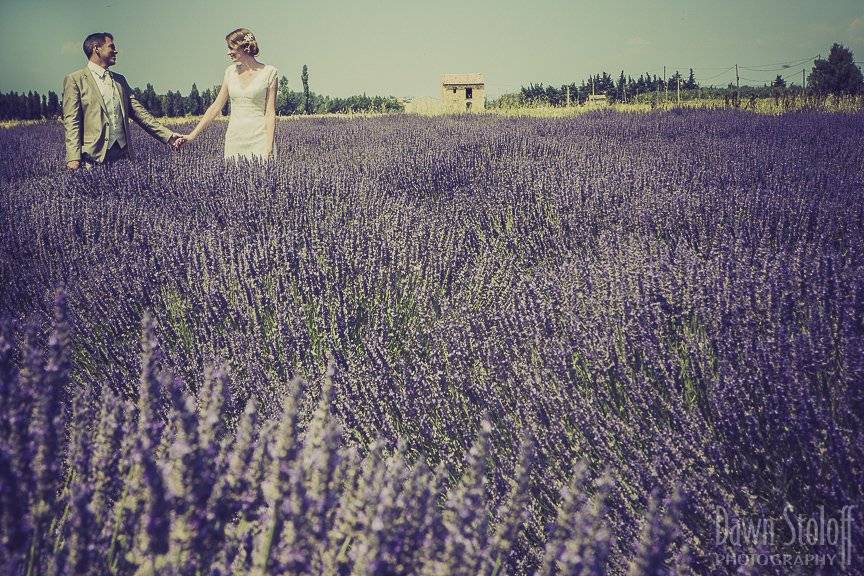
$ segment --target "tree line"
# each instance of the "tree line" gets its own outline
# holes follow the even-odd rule
[[[740,105],[742,99],[773,98],[777,100],[788,97],[794,90],[794,84],[788,84],[783,76],[779,75],[769,84],[758,86],[737,85],[731,82],[727,87],[701,87],[691,67],[686,78],[677,70],[668,78],[662,78],[650,73],[642,74],[635,79],[622,70],[617,80],[606,71],[592,75],[579,83],[573,82],[559,86],[530,83],[516,92],[504,94],[489,104],[494,107],[516,107],[533,104],[545,104],[555,106],[585,103],[591,94],[604,95],[611,102],[656,102],[667,97],[668,90],[670,99],[692,100],[698,98],[719,98],[727,100],[727,104]],[[842,45],[834,43],[827,59],[816,58],[806,83],[807,96],[818,98],[864,95],[864,81],[861,70],[855,63],[852,51]],[[802,90],[799,83],[798,92]]]
[[[641,94],[653,94],[659,91],[665,91],[667,86],[676,88],[680,79],[681,90],[690,91],[700,88],[691,68],[686,80],[678,70],[669,78],[665,80],[656,75],[644,74],[635,79],[621,71],[617,80],[605,71],[588,77],[579,84],[573,82],[557,86],[530,83],[526,86],[522,86],[519,92],[502,95],[494,104],[501,106],[541,103],[557,106],[585,103],[591,94],[602,94],[614,102],[623,102],[632,100]]]
[[[62,114],[58,94],[50,90],[47,95],[41,95],[37,92],[31,91],[19,94],[11,91],[4,94],[0,92],[0,120],[36,120],[46,118],[56,117]]]
[[[284,75],[279,79],[276,103],[276,114],[284,116],[306,114],[378,112],[399,112],[405,109],[402,102],[394,97],[355,95],[343,98],[317,94],[309,88],[308,66],[304,65],[301,75],[301,90],[292,90],[288,78]],[[195,83],[185,96],[179,91],[170,90],[163,94],[158,94],[149,82],[143,90],[137,87],[133,89],[134,96],[156,117],[181,117],[187,115],[201,115],[214,101],[220,90],[219,84],[200,91]],[[57,118],[63,114],[58,94],[50,90],[45,96],[30,90],[27,94],[14,92],[0,93],[0,120],[33,120]],[[230,104],[226,104],[222,111],[223,115],[230,114]]]

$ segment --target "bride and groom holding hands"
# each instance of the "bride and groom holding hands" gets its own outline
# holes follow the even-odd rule
[[[128,123],[130,118],[140,125],[149,135],[177,149],[196,139],[230,100],[231,112],[225,138],[224,159],[253,158],[275,158],[275,107],[278,73],[275,67],[261,63],[255,57],[259,51],[257,39],[248,29],[240,28],[226,35],[228,55],[232,62],[225,71],[220,91],[194,129],[188,135],[174,132],[157,121],[137,99],[123,76],[108,70],[116,61],[118,52],[111,33],[94,33],[85,38],[83,49],[88,59],[87,66],[64,77],[62,102],[65,132],[66,166],[70,171],[133,156]]]

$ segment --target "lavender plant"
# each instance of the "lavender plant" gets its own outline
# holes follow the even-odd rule
[[[74,174],[62,172],[62,129],[48,125],[0,130],[0,545],[0,566],[9,574],[623,574],[764,572],[830,574],[833,566],[741,566],[737,556],[819,555],[835,549],[820,543],[720,539],[718,518],[740,521],[837,512],[852,505],[852,548],[861,551],[864,472],[864,173],[863,116],[805,112],[770,118],[732,111],[631,114],[592,113],[569,119],[516,119],[496,117],[309,119],[279,123],[279,163],[223,165],[217,128],[178,155],[140,137],[137,159]],[[862,573],[861,559],[853,557],[847,573]]]

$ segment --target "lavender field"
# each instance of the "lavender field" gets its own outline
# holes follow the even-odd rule
[[[276,163],[223,165],[221,126],[177,154],[138,131],[136,159],[75,174],[63,173],[61,125],[0,129],[0,511],[0,570],[5,574],[247,574],[592,575],[596,574],[864,574],[864,115],[803,112],[777,116],[696,110],[643,114],[591,113],[567,120],[493,117],[301,119],[278,124]],[[819,518],[820,511],[852,530],[818,540],[785,520]],[[764,519],[774,519],[772,533],[746,531]]]

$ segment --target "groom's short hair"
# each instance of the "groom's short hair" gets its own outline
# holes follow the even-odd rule
[[[98,47],[104,44],[106,38],[111,38],[113,41],[113,34],[106,32],[99,32],[88,35],[83,44],[83,50],[85,54],[89,59],[96,47]]]

